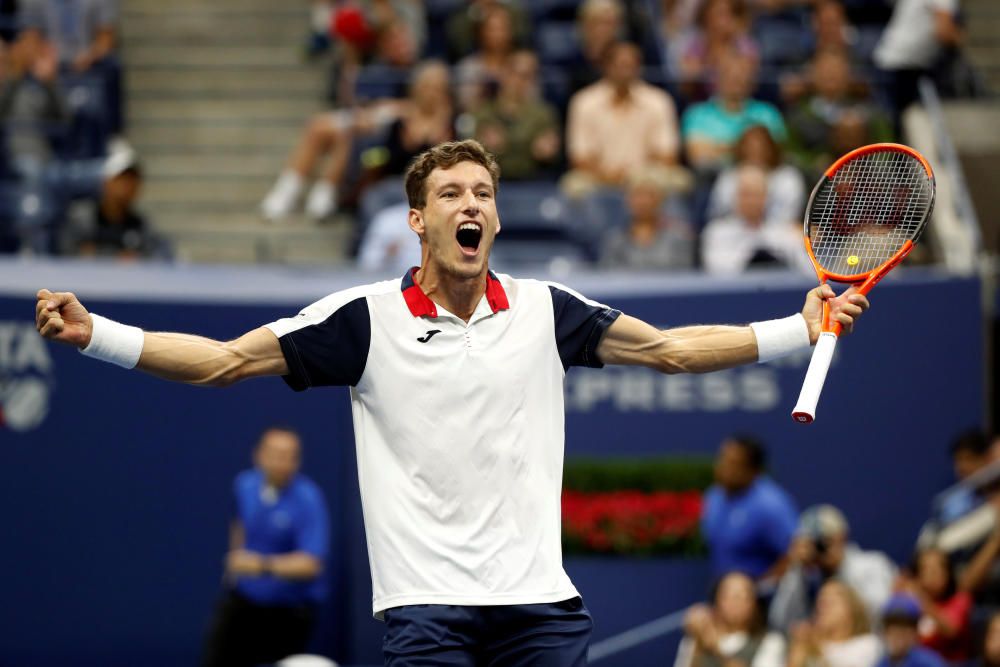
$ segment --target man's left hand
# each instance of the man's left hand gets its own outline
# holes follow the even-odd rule
[[[870,304],[866,296],[857,293],[857,288],[853,285],[838,297],[830,285],[824,284],[810,290],[807,294],[805,304],[801,312],[808,325],[811,344],[815,344],[822,330],[824,302],[829,302],[831,322],[839,322],[845,334],[851,332],[858,317],[869,308]]]
[[[261,554],[251,551],[243,549],[239,549],[228,552],[226,560],[226,572],[231,575],[252,576],[260,576],[263,572],[265,563],[264,558]]]

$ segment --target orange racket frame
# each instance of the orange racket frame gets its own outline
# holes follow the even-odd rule
[[[933,210],[934,200],[933,195],[934,173],[929,163],[920,153],[908,146],[894,143],[879,143],[864,146],[849,152],[841,157],[828,168],[811,194],[804,223],[804,240],[807,253],[821,284],[831,281],[855,285],[857,293],[865,295],[911,252]],[[810,213],[815,198],[821,187],[828,179],[832,179],[842,166],[848,162],[868,154],[887,151],[904,153],[918,160],[925,170],[932,185],[932,194],[929,207],[920,230],[913,240],[906,240],[895,254],[880,265],[869,271],[855,274],[842,274],[830,272],[824,269],[817,260],[809,237]],[[841,324],[835,321],[831,322],[829,301],[823,303],[822,332],[815,348],[799,399],[792,413],[793,420],[800,423],[811,423],[815,418],[815,409],[833,354],[836,342],[842,330]]]

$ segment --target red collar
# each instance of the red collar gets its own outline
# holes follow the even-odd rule
[[[419,267],[412,267],[403,277],[401,283],[401,290],[405,301],[413,317],[427,316],[435,319],[438,315],[436,304],[422,291],[414,278],[415,274]],[[503,310],[509,309],[509,302],[503,286],[494,273],[490,270],[487,275],[487,282],[485,295],[493,313]]]

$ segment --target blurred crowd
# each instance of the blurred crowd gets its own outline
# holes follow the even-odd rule
[[[352,254],[364,269],[395,271],[419,262],[418,242],[406,226],[401,176],[413,155],[443,140],[474,137],[497,155],[503,172],[498,204],[505,232],[495,251],[499,264],[526,263],[558,257],[609,268],[692,269],[729,275],[765,265],[805,270],[799,227],[809,186],[835,157],[865,143],[900,139],[900,112],[916,99],[916,81],[924,74],[947,83],[962,37],[957,0],[637,0],[313,0],[305,54],[329,68],[329,107],[308,119],[271,189],[261,196],[260,214],[277,223],[300,211],[320,222],[343,213],[356,222]],[[114,0],[4,0],[3,94],[0,109],[5,130],[1,232],[7,251],[165,254],[126,196],[108,193],[128,190],[134,198],[143,174],[133,153],[128,172],[133,188],[106,187],[118,174],[107,164],[111,153],[129,154],[124,135]],[[91,201],[89,215],[72,213],[80,199]]]
[[[978,430],[959,434],[950,447],[956,483],[933,498],[931,514],[916,539],[912,559],[899,565],[883,552],[867,549],[852,539],[848,518],[833,505],[817,505],[798,512],[794,499],[765,473],[767,459],[762,444],[751,436],[736,434],[722,443],[715,464],[716,483],[706,493],[701,527],[709,546],[715,582],[709,601],[688,609],[675,667],[733,666],[748,667],[963,667],[992,667],[1000,665],[1000,435],[991,440]]]
[[[118,14],[115,0],[4,0],[0,5],[0,121],[2,128],[0,155],[0,252],[138,257],[162,254],[165,246],[151,232],[135,206],[143,177],[136,152],[125,142],[121,66],[118,56]]]

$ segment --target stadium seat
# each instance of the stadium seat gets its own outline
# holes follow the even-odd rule
[[[883,30],[882,26],[878,25],[863,25],[858,27],[857,32],[857,40],[854,46],[854,53],[866,63],[872,63],[874,51],[881,37]]]
[[[393,177],[381,180],[371,185],[363,191],[359,201],[359,220],[361,229],[365,228],[377,213],[388,207],[407,201],[402,178]]]
[[[372,100],[386,98],[398,97],[401,91],[405,90],[408,74],[391,67],[376,64],[372,64],[362,68],[357,77],[354,87],[355,95],[358,100]]]
[[[536,49],[541,62],[547,64],[561,64],[570,62],[579,51],[579,44],[576,32],[576,25],[573,21],[557,22],[553,21],[540,24],[536,30]]]
[[[568,107],[569,99],[571,94],[569,78],[563,69],[549,66],[541,68],[539,74],[542,98],[562,112]]]
[[[525,3],[536,21],[540,21],[548,19],[571,20],[575,19],[580,4],[579,0],[533,0],[529,3]]]
[[[802,24],[790,20],[763,18],[755,22],[753,33],[759,45],[762,62],[767,65],[783,65],[800,63],[808,57],[808,48],[809,34]]]
[[[567,228],[568,207],[555,184],[546,182],[503,183],[497,197],[498,210],[505,235],[509,236],[514,235],[525,238],[549,238],[562,236]]]
[[[570,239],[556,239],[547,241],[515,239],[500,237],[491,252],[490,264],[502,272],[515,271],[530,267],[535,267],[547,265],[552,268],[554,263],[582,264],[588,262],[588,257],[579,244]]]

